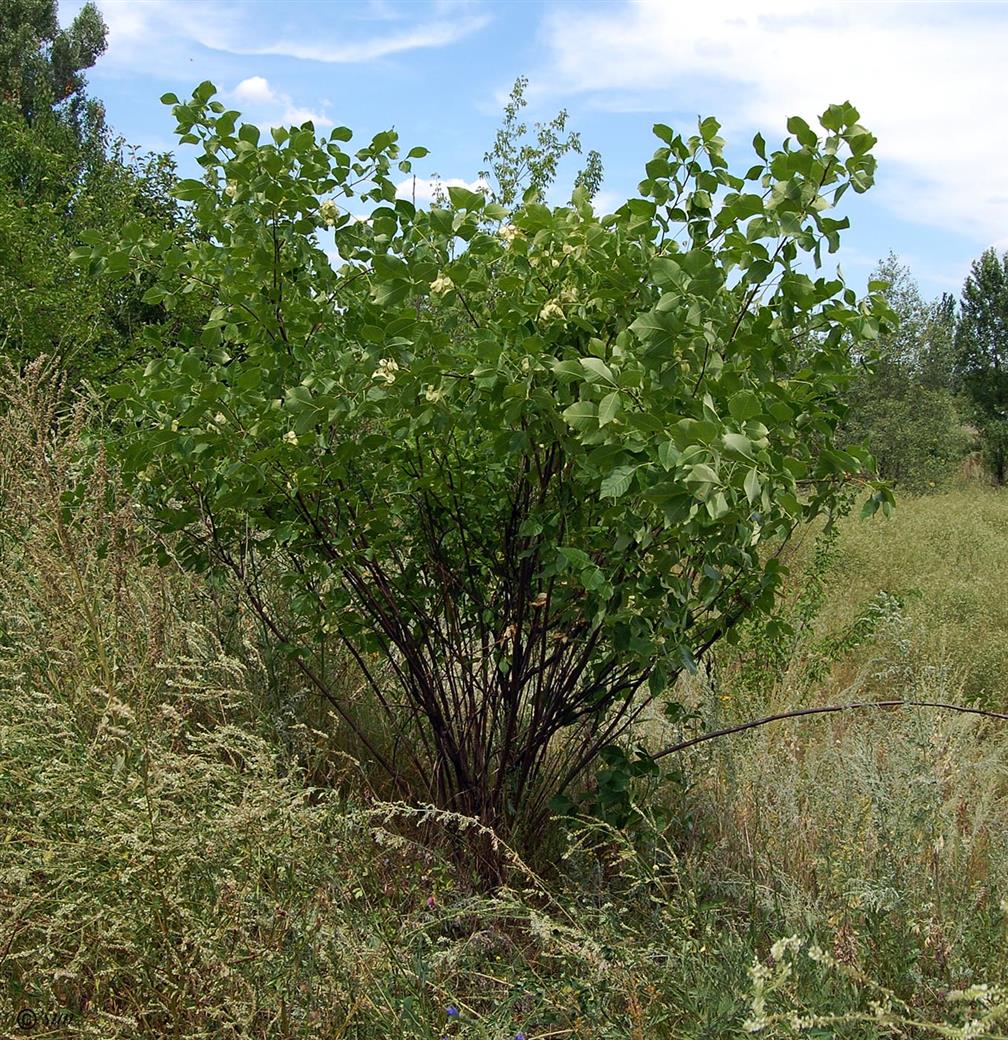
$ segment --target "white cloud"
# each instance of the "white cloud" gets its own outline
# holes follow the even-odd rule
[[[485,191],[489,189],[489,183],[482,177],[472,181],[456,178],[442,179],[436,178],[408,177],[397,185],[397,197],[411,201],[415,200],[417,204],[425,205],[430,203],[434,200],[439,188],[445,191],[450,187],[462,187],[472,191]]]
[[[600,190],[592,200],[592,206],[595,213],[600,216],[606,215],[613,212],[617,209],[626,201],[625,197],[614,191]]]
[[[976,235],[987,241],[1008,239],[1008,79],[1001,74],[1008,35],[1008,7],[1001,5],[830,3],[813,0],[753,0],[687,5],[658,0],[633,0],[618,6],[553,8],[542,23],[549,70],[532,82],[540,92],[586,94],[603,107],[716,114],[733,133],[762,127],[769,138],[791,113],[814,117],[830,103],[850,99],[860,111],[863,123],[879,138],[880,177],[874,197],[903,219]]]
[[[224,95],[237,104],[251,106],[251,113],[269,121],[271,126],[286,125],[299,125],[310,120],[318,128],[334,126],[333,121],[325,114],[306,107],[295,105],[289,95],[273,88],[265,77],[255,75],[240,81],[233,90]]]
[[[232,92],[232,96],[236,101],[255,104],[275,104],[278,99],[277,95],[270,86],[267,79],[261,76],[251,76],[239,82]]]

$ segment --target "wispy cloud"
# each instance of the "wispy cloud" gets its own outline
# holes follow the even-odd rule
[[[179,46],[193,45],[230,56],[273,56],[328,63],[364,63],[415,50],[449,46],[480,30],[489,22],[489,15],[472,4],[412,4],[401,6],[383,3],[355,9],[334,3],[300,8],[297,31],[285,27],[277,38],[276,18],[267,18],[265,5],[243,0],[97,0],[109,28],[109,48],[103,61],[107,64],[137,68],[178,52]]]
[[[829,3],[816,0],[751,0],[689,5],[657,0],[635,0],[617,5],[551,8],[544,20],[541,34],[547,50],[543,71],[532,83],[543,93],[580,93],[601,107],[715,114],[733,130],[780,127],[788,114],[816,115],[833,101],[851,100],[861,111],[863,122],[879,137],[880,178],[876,198],[902,219],[958,231],[993,241],[1008,238],[1008,196],[1004,172],[1008,165],[1008,79],[993,72],[1002,66],[1008,34],[1008,6],[995,4]]]
[[[238,55],[277,56],[328,63],[364,63],[407,51],[447,46],[456,42],[484,27],[489,19],[483,16],[473,16],[465,19],[427,23],[399,32],[347,41],[341,37],[315,40],[284,39],[270,44],[244,44],[235,39],[217,35],[206,39],[205,46]]]

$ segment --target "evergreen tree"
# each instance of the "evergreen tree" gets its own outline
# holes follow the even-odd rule
[[[1000,258],[991,247],[974,262],[963,286],[959,322],[955,343],[956,348],[955,371],[958,383],[971,402],[976,420],[981,427],[987,461],[998,484],[1004,484],[1008,471],[1008,252]]]

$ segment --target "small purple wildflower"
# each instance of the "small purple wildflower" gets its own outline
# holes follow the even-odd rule
[[[514,1040],[527,1040],[525,1032],[518,1032],[515,1036]]]
[[[458,1018],[460,1013],[458,1008],[453,1005],[446,1008],[446,1013],[449,1018]]]
[[[427,898],[427,907],[430,909],[434,909],[436,906],[436,898],[432,895]]]

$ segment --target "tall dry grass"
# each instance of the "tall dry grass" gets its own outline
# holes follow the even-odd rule
[[[1008,726],[1003,721],[927,708],[893,708],[816,716],[777,723],[696,748],[686,771],[695,779],[686,802],[701,838],[689,850],[690,869],[699,877],[717,877],[719,892],[783,934],[797,933],[833,954],[842,967],[861,973],[924,1011],[938,1012],[950,992],[967,988],[977,979],[1008,986]],[[981,563],[959,577],[969,594],[959,615],[936,612],[943,575],[956,568],[946,556],[926,569],[903,571],[907,556],[921,562],[923,534],[935,527],[945,542],[952,503],[946,495],[912,501],[902,528],[851,523],[798,558],[792,600],[784,612],[798,632],[785,655],[768,651],[761,631],[749,630],[739,649],[723,652],[712,675],[693,680],[683,692],[699,712],[723,724],[815,705],[898,699],[964,704],[1000,702],[993,696],[1001,645],[986,658],[983,674],[995,677],[990,689],[977,690],[978,671],[965,658],[966,634],[976,617],[987,618]],[[960,510],[973,531],[958,530],[959,546],[975,544],[982,532],[1008,519],[1008,501],[968,491]],[[998,640],[995,621],[973,628],[974,637]],[[988,558],[995,562],[1006,550],[998,539],[989,539]],[[907,595],[907,577],[917,582],[918,595]],[[920,542],[907,543],[906,529],[918,531]],[[944,630],[940,649],[934,636]],[[974,494],[982,508],[971,509]]]
[[[516,1037],[736,1037],[747,1020],[765,1035],[980,1035],[994,1036],[1004,1000],[996,989],[949,1003],[961,981],[1005,982],[1005,739],[986,723],[938,716],[878,715],[759,731],[691,753],[678,786],[650,792],[639,828],[621,833],[591,821],[572,821],[555,831],[556,864],[546,880],[509,854],[510,884],[491,896],[479,893],[446,849],[473,832],[474,821],[381,801],[340,743],[265,648],[227,592],[150,557],[141,517],[91,441],[87,413],[65,408],[37,371],[6,385],[0,430],[0,1033],[17,1032],[19,1012],[35,1014],[34,1034],[98,1037]],[[851,668],[865,691],[890,685],[952,699],[960,694],[956,669],[933,668],[903,613],[887,608],[850,638],[829,638],[838,673]],[[822,695],[824,637],[813,633],[770,668],[731,669],[730,662],[692,693],[709,720]],[[836,959],[810,959],[779,939],[793,932]],[[663,806],[672,826],[648,826],[648,814]]]

